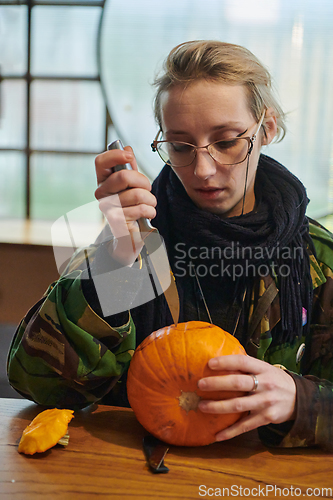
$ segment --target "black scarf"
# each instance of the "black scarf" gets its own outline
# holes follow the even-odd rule
[[[153,192],[158,200],[157,215],[153,222],[164,238],[174,272],[176,267],[177,248],[187,249],[191,247],[204,248],[220,248],[220,252],[210,256],[212,262],[221,261],[221,256],[229,264],[237,265],[237,277],[226,275],[225,279],[233,280],[236,295],[243,285],[248,286],[256,277],[264,275],[266,268],[276,280],[279,291],[281,318],[276,334],[278,342],[290,342],[303,335],[303,311],[307,311],[307,319],[311,316],[313,289],[310,272],[309,251],[314,252],[309,232],[308,221],[305,215],[308,199],[303,184],[281,164],[267,156],[261,154],[258,166],[255,185],[256,209],[248,214],[224,219],[198,208],[188,196],[180,181],[169,166],[165,166],[153,184]],[[310,320],[304,327],[304,333],[308,331]]]

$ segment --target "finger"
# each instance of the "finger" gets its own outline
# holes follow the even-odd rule
[[[254,388],[254,380],[252,375],[248,374],[234,374],[230,375],[226,374],[222,374],[224,375],[212,376],[203,378],[198,381],[198,388],[203,391],[230,391],[251,392]],[[257,376],[258,384],[259,388],[259,381]]]
[[[134,154],[133,150],[131,146],[125,146],[124,149],[127,152],[132,154],[133,156],[133,160],[130,162],[133,169],[137,171],[138,169],[136,158]]]
[[[135,188],[143,189],[147,191],[151,191],[151,184],[147,177],[141,173],[133,170],[120,170],[122,171],[115,172],[107,177],[103,182],[99,183],[99,187],[95,190],[95,197],[98,199],[111,195],[120,193],[128,189]]]
[[[208,365],[210,369],[214,370],[237,371],[241,371],[247,373],[253,373],[257,374],[266,370],[267,368],[267,363],[251,356],[237,355],[226,355],[212,358],[208,361]]]
[[[150,206],[155,207],[157,203],[156,197],[149,191],[145,189],[135,188],[131,188],[133,189],[126,190],[118,194],[111,195],[101,198],[99,202],[99,205],[102,212],[116,208],[123,208],[135,206],[143,204]]]
[[[105,197],[99,203],[99,208],[103,213],[109,225],[114,236],[118,241],[117,245],[119,245],[119,240],[123,238],[128,236],[132,231],[138,231],[138,225],[126,220],[122,207],[115,207],[117,206],[111,208],[103,206]]]
[[[142,218],[150,219],[150,220],[155,218],[156,214],[156,212],[155,208],[149,205],[143,204],[139,204],[141,205],[123,208],[124,215],[127,222],[130,222],[137,221]]]
[[[136,221],[141,218],[145,218],[152,219],[156,216],[156,212],[155,208],[150,205],[142,204],[134,206],[126,207],[111,207],[103,205],[103,198],[99,203],[99,207],[105,216],[111,228],[119,227],[120,223],[128,224]]]
[[[119,200],[123,208],[133,206],[144,204],[149,206],[156,207],[157,203],[156,197],[152,193],[146,189],[138,188],[132,188],[119,193]]]
[[[98,184],[102,183],[109,177],[111,173],[111,169],[117,165],[125,165],[126,163],[130,163],[133,170],[137,171],[137,164],[135,158],[131,149],[127,147],[125,150],[114,150],[106,151],[98,155],[95,159],[95,165],[97,180]]]
[[[222,414],[242,413],[246,412],[253,411],[257,412],[263,409],[265,409],[267,404],[264,397],[260,395],[254,395],[250,397],[246,396],[239,397],[222,400],[200,400],[198,407],[203,413]]]
[[[216,434],[216,441],[224,441],[245,433],[250,431],[256,429],[261,426],[266,425],[266,419],[260,414],[252,414],[250,413],[239,420],[234,424]]]

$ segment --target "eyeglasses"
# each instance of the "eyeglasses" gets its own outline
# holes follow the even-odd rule
[[[178,141],[159,141],[157,140],[162,132],[160,129],[151,146],[153,152],[157,152],[164,163],[176,168],[189,166],[194,160],[197,154],[197,149],[206,149],[209,154],[218,164],[227,166],[242,163],[251,153],[259,131],[264,119],[266,110],[264,110],[255,133],[250,137],[238,137],[220,141],[216,141],[205,146],[196,146],[189,143]]]

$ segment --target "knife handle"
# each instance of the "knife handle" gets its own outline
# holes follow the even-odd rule
[[[154,229],[149,219],[145,218],[141,218],[136,222],[138,222],[140,231],[141,233],[145,233],[150,232]],[[125,164],[113,166],[110,170],[111,174],[118,171],[126,169],[127,170],[132,170],[132,167],[129,162]],[[117,140],[107,145],[107,150],[113,150],[115,149],[124,150],[121,140]]]

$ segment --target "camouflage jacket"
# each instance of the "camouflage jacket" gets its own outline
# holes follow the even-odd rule
[[[82,272],[79,265],[82,261],[82,254],[78,253],[63,276],[49,287],[43,298],[29,311],[18,327],[9,351],[7,371],[10,384],[23,396],[43,405],[78,409],[98,401],[121,405],[127,403],[119,395],[126,393],[124,389],[127,369],[136,346],[148,332],[173,322],[160,313],[163,295],[151,302],[156,303],[154,310],[147,311],[144,305],[125,313],[114,316],[114,323],[108,322],[92,308],[82,289]],[[279,298],[273,279],[267,278],[260,281],[259,292],[253,298],[249,313],[249,323],[252,333],[247,353],[273,364],[279,364],[286,368],[295,381],[297,389],[297,416],[295,421],[259,428],[259,435],[266,445],[286,447],[318,445],[333,450],[333,281],[333,241],[331,235],[322,228],[310,223],[310,233],[316,249],[316,258],[311,255],[311,273],[314,290],[314,299],[310,339],[300,339],[293,345],[286,344],[270,347],[272,341],[271,330],[280,319]],[[88,250],[92,258],[96,248],[92,246]],[[143,323],[146,328],[138,332]]]

